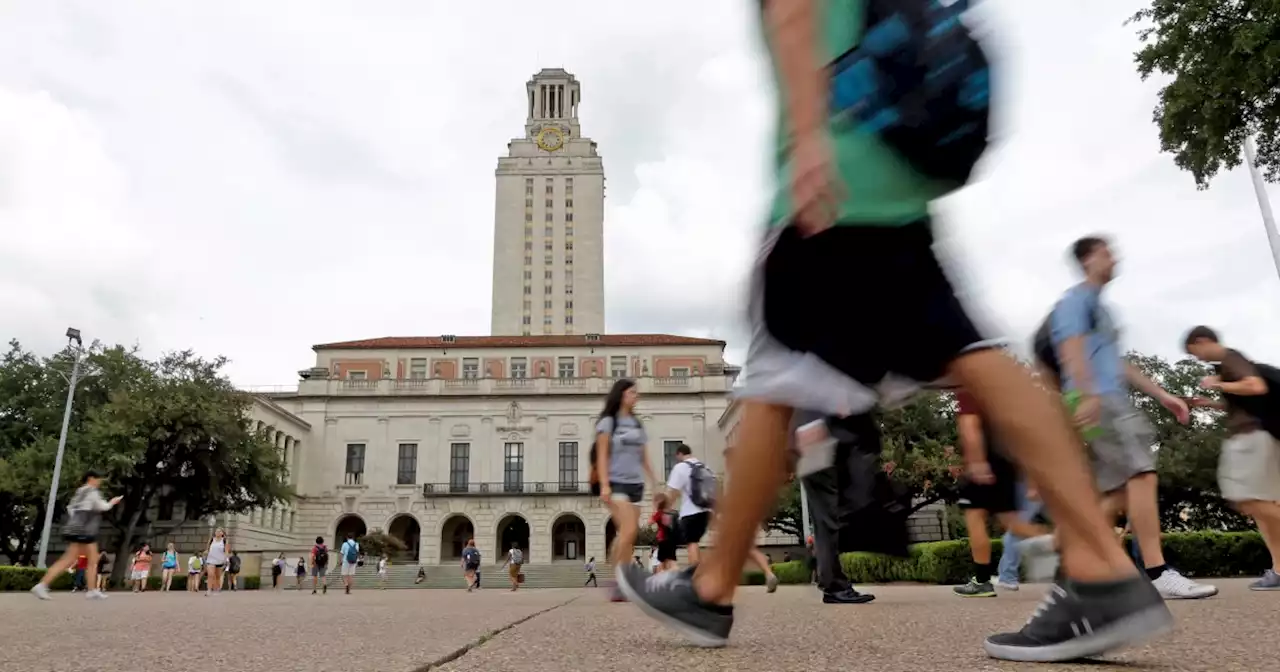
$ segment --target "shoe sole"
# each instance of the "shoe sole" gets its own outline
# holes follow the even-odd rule
[[[697,646],[704,648],[721,648],[727,645],[727,638],[716,636],[690,625],[655,608],[642,599],[625,578],[620,566],[616,572],[617,584],[629,601],[641,609],[644,613],[660,623],[682,635]]]
[[[1249,590],[1257,592],[1271,592],[1280,591],[1280,586],[1260,587],[1256,587],[1250,586]]]
[[[1162,595],[1162,598],[1166,600],[1191,600],[1206,599],[1218,595],[1218,591],[1216,588],[1211,591],[1203,594],[1183,595],[1167,595],[1169,596]]]
[[[1153,606],[1124,618],[1101,630],[1097,630],[1089,635],[1052,645],[1040,647],[1025,647],[1001,645],[988,640],[984,642],[984,650],[992,658],[1016,662],[1062,662],[1088,658],[1121,648],[1131,646],[1148,639],[1166,634],[1173,630],[1173,616],[1165,605]]]
[[[771,579],[766,581],[766,589],[767,593],[775,593],[779,585],[779,581],[775,574]]]
[[[987,593],[985,592],[983,593],[968,594],[964,593],[955,593],[958,595],[965,598],[992,598],[997,597],[997,593],[993,592]]]
[[[848,601],[833,601],[823,600],[823,604],[865,604],[874,601],[875,597],[873,596],[868,596],[864,599],[860,599]]]

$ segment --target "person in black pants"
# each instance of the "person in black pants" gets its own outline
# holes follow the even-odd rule
[[[844,457],[855,451],[878,456],[880,449],[880,433],[872,415],[864,414],[841,419],[826,418],[828,430],[837,441],[835,465],[806,476],[802,480],[814,522],[811,559],[816,562],[817,585],[823,593],[823,602],[829,604],[853,604],[866,603],[875,599],[874,595],[856,592],[842,568],[839,557],[841,510],[851,504],[842,500],[842,490],[847,488],[846,479],[839,467]],[[793,420],[794,428],[825,418],[822,413],[797,411]]]

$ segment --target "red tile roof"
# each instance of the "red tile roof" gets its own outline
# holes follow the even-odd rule
[[[312,350],[339,349],[418,349],[461,348],[573,347],[596,346],[630,347],[649,346],[683,346],[714,345],[722,348],[726,345],[725,341],[663,334],[602,334],[595,340],[588,340],[586,335],[487,336],[454,336],[452,342],[446,342],[443,336],[411,337],[387,337],[314,345]]]

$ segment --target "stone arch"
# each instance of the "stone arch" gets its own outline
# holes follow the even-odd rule
[[[496,543],[495,560],[500,556],[504,557],[513,544],[520,548],[527,560],[530,553],[531,525],[522,514],[511,512],[500,517],[496,527]]]
[[[445,517],[439,529],[440,547],[439,564],[457,561],[461,558],[462,550],[469,539],[473,539],[475,535],[475,525],[473,520],[464,513],[452,513]]]
[[[388,534],[395,537],[405,544],[404,554],[411,560],[418,560],[421,547],[421,523],[414,515],[407,513],[400,513],[392,516],[384,526]]]
[[[367,523],[361,515],[354,513],[347,513],[338,517],[334,525],[334,533],[330,545],[335,548],[339,547],[345,540],[348,532],[352,533],[357,538],[364,536],[368,531]]]
[[[587,556],[586,549],[586,525],[582,518],[575,513],[567,512],[558,516],[551,524],[552,560],[579,561]]]
[[[605,557],[610,557],[612,550],[613,543],[616,537],[617,528],[611,516],[609,517],[606,522],[604,530],[605,544]]]

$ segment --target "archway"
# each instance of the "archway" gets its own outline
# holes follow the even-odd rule
[[[340,548],[341,544],[346,540],[348,534],[357,539],[364,536],[367,532],[367,527],[365,522],[359,515],[353,514],[348,514],[339,519],[336,525],[334,537],[331,546],[332,549]]]
[[[421,530],[419,522],[413,515],[403,514],[394,517],[388,526],[388,533],[403,542],[406,549],[404,553],[411,561],[418,561],[421,542]]]
[[[498,547],[495,554],[495,563],[498,557],[503,557],[514,545],[522,550],[526,563],[529,559],[529,552],[530,530],[528,522],[521,516],[517,514],[510,514],[500,519],[497,526]]]
[[[585,524],[576,514],[565,514],[556,519],[552,526],[552,560],[578,560],[585,555],[585,541],[586,537]]]
[[[440,563],[444,564],[451,561],[456,562],[461,558],[462,551],[468,540],[474,538],[475,530],[472,521],[463,514],[454,514],[445,520],[441,529]]]
[[[605,528],[605,553],[606,557],[611,557],[613,543],[617,533],[616,527],[611,517],[607,522]]]

